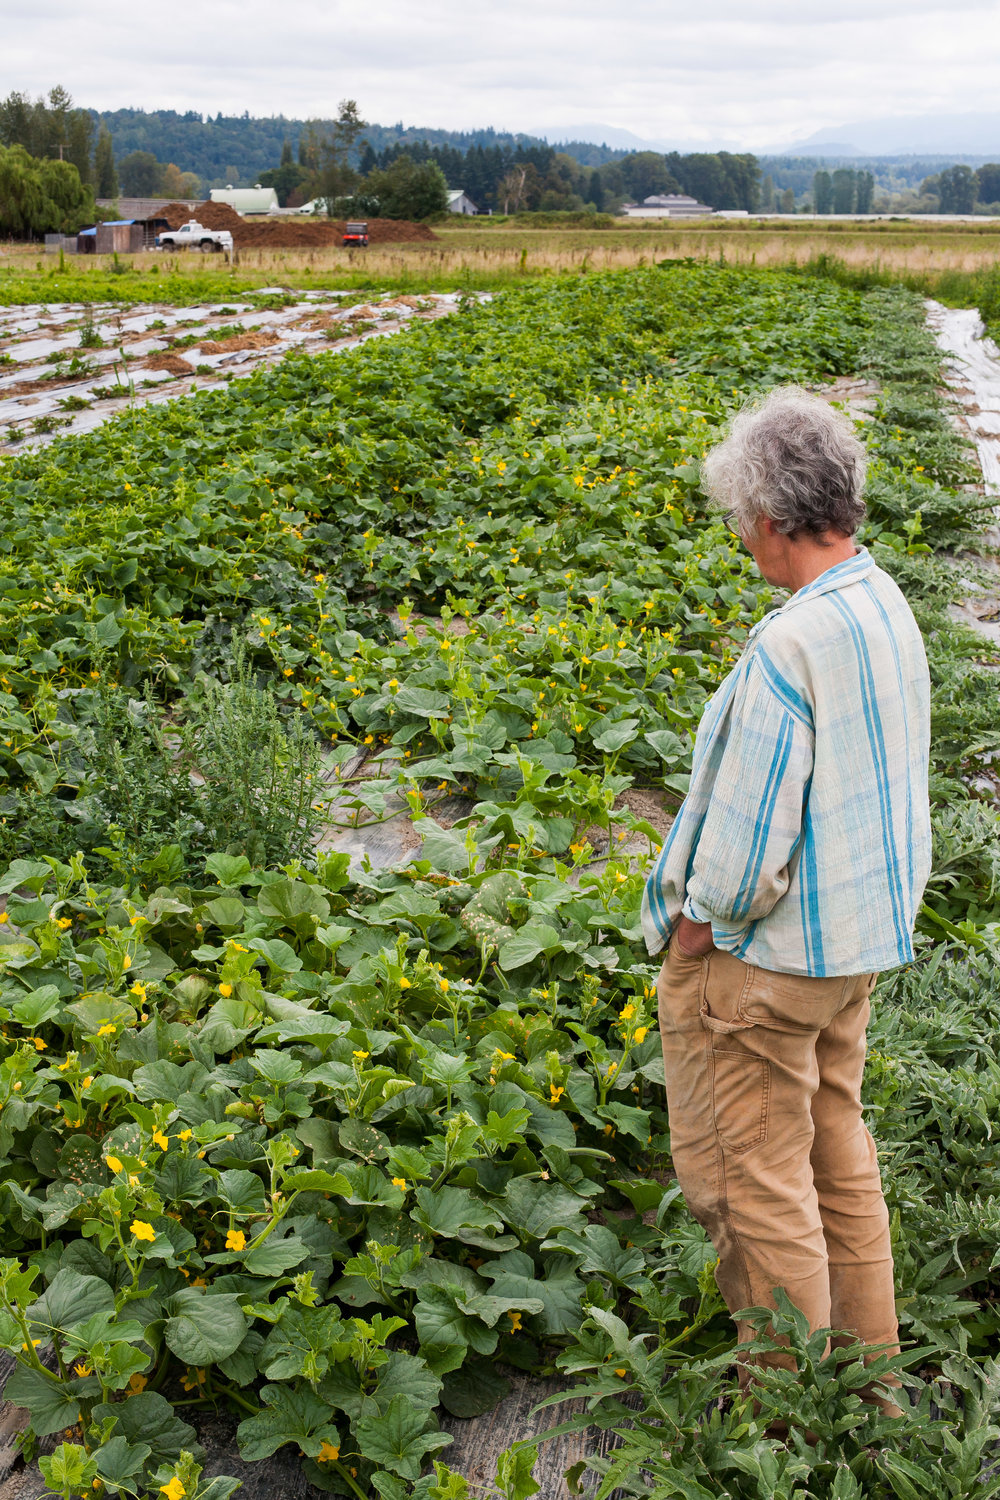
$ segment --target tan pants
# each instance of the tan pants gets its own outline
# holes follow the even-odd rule
[[[877,975],[817,979],[759,970],[718,949],[698,960],[684,955],[674,942],[663,965],[657,986],[674,1170],[690,1210],[707,1231],[718,1253],[717,1284],[731,1312],[754,1305],[774,1306],[773,1289],[781,1285],[812,1326],[847,1330],[866,1342],[898,1346],[889,1227],[872,1137],[863,1124],[860,1095],[870,994]],[[752,1336],[748,1326],[737,1324],[741,1339]]]

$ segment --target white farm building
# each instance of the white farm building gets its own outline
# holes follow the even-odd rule
[[[453,213],[467,215],[476,215],[481,211],[462,189],[448,189],[448,210]]]
[[[713,209],[690,196],[681,194],[668,194],[666,195],[649,195],[640,204],[632,203],[623,205],[622,212],[625,216],[632,218],[689,218],[713,215]]]
[[[268,214],[277,211],[279,207],[276,191],[270,187],[266,188],[257,183],[253,188],[235,188],[230,184],[224,189],[211,189],[211,202],[225,203],[242,215]]]

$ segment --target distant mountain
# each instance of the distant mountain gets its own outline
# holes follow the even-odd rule
[[[758,148],[758,154],[826,156],[882,156],[906,154],[937,155],[974,155],[1000,158],[1000,112],[970,112],[961,114],[878,117],[820,129],[808,137],[781,144]]]
[[[628,152],[647,151],[667,152],[673,150],[688,152],[727,150],[737,152],[742,149],[735,141],[719,138],[706,141],[679,137],[643,138],[629,130],[597,122],[585,122],[534,129],[531,133],[555,145],[571,142],[593,143]]]

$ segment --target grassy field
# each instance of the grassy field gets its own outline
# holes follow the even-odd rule
[[[363,252],[336,248],[242,250],[237,266],[223,268],[198,256],[164,256],[154,251],[118,261],[111,257],[60,260],[40,253],[37,246],[6,245],[0,251],[0,306],[35,301],[89,300],[194,302],[278,283],[298,290],[313,287],[406,291],[498,289],[539,277],[638,268],[670,258],[742,265],[814,268],[861,286],[896,280],[954,303],[981,302],[984,279],[996,280],[1000,229],[993,222],[944,224],[909,220],[868,222],[836,221],[820,226],[813,220],[721,221],[683,225],[644,222],[622,223],[609,228],[539,226],[520,218],[448,224],[436,228],[438,243],[371,246]]]

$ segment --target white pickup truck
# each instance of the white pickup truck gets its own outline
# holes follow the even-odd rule
[[[193,219],[175,230],[167,230],[156,236],[155,244],[158,249],[184,250],[190,247],[206,253],[227,251],[231,254],[233,247],[233,238],[230,230],[210,230]]]

